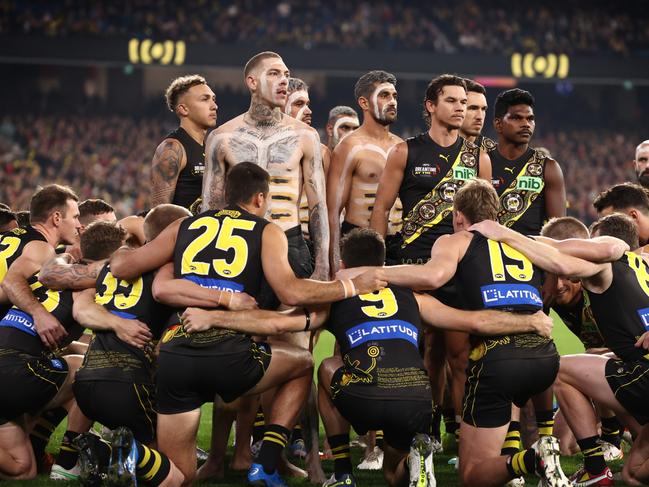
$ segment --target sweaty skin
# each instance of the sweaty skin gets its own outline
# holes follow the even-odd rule
[[[329,273],[328,256],[329,235],[327,221],[325,182],[321,146],[317,132],[309,126],[282,113],[278,107],[286,103],[286,88],[288,76],[277,72],[286,68],[282,61],[277,69],[274,64],[260,74],[259,90],[261,97],[254,92],[250,110],[228,122],[210,134],[206,143],[206,166],[203,184],[203,209],[222,207],[224,200],[224,183],[228,168],[241,162],[252,162],[266,169],[270,175],[270,202],[266,217],[286,231],[299,225],[299,204],[303,186],[309,203],[311,239],[314,243],[316,266],[315,278],[327,278]]]
[[[368,124],[368,113],[362,126],[344,138],[333,151],[331,166],[328,176],[327,193],[327,202],[329,209],[329,227],[331,238],[331,266],[336,267],[339,260],[340,225],[343,220],[339,215],[345,210],[344,221],[359,227],[368,227],[380,179],[391,150],[403,140],[390,132],[376,129],[376,121],[385,121],[389,112],[397,109],[396,92],[392,83],[380,83],[370,95],[370,110],[375,123]],[[388,234],[393,234],[400,230],[402,204],[397,200],[390,213]],[[395,92],[389,102],[379,103],[379,95],[383,92]],[[380,123],[384,128],[389,123]]]

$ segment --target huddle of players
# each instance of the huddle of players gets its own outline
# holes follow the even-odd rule
[[[372,72],[358,80],[357,93],[364,124],[334,149],[326,198],[339,220],[342,207],[349,226],[372,226],[384,234],[397,193],[403,205],[404,227],[391,246],[394,267],[368,269],[362,274],[325,283],[295,278],[290,241],[302,237],[262,218],[295,224],[302,183],[318,196],[317,138],[301,125],[289,122],[274,110],[287,98],[288,76],[276,54],[245,68],[254,101],[239,126],[214,133],[203,200],[211,210],[173,223],[143,247],[116,252],[88,291],[75,295],[76,320],[86,327],[105,327],[97,335],[74,386],[80,410],[110,427],[127,426],[134,432],[138,475],[155,485],[190,483],[196,467],[194,450],[200,405],[218,394],[226,401],[280,386],[272,398],[261,397],[268,421],[261,450],[247,477],[252,485],[284,485],[276,472],[279,455],[300,412],[311,381],[312,361],[306,349],[280,341],[253,342],[245,333],[266,336],[327,325],[337,337],[342,355],[325,361],[319,372],[319,403],[334,457],[334,474],[327,485],[354,485],[349,456],[349,422],[360,432],[381,428],[385,433],[384,471],[389,485],[433,485],[430,439],[424,436],[431,418],[431,388],[419,354],[422,321],[466,334],[447,337],[447,350],[470,353],[461,429],[460,474],[465,485],[495,485],[536,470],[548,485],[569,485],[556,460],[558,445],[551,436],[544,436],[536,448],[500,457],[500,448],[508,432],[511,403],[521,405],[553,384],[560,362],[549,336],[550,320],[542,316],[541,270],[572,277],[589,265],[558,251],[599,262],[618,259],[627,247],[610,240],[536,244],[496,225],[477,227],[483,235],[464,231],[483,220],[533,226],[524,233],[538,233],[541,221],[566,211],[561,174],[556,162],[528,146],[533,130],[533,98],[520,90],[502,94],[496,104],[497,147],[482,139],[479,146],[457,135],[466,117],[467,95],[464,79],[448,76],[436,78],[427,89],[425,105],[430,131],[403,143],[388,132],[396,116],[396,80],[385,72]],[[23,461],[2,470],[10,477],[33,477],[35,466],[25,432],[31,428],[18,422],[15,415],[69,405],[70,414],[61,457],[76,434],[88,430],[89,418],[74,418],[70,394],[71,376],[61,369],[77,370],[79,358],[58,350],[60,339],[70,335],[44,313],[64,293],[37,286],[34,276],[59,242],[73,243],[74,195],[51,207],[44,223],[32,216],[33,231],[25,231],[24,243],[2,239],[12,257],[2,288],[15,306],[3,320],[0,331],[9,333],[4,358],[22,373],[29,370],[40,400],[1,412],[6,425],[0,428],[24,440],[18,450]],[[342,240],[343,267],[380,266],[386,252],[380,234],[358,228]],[[154,425],[150,350],[139,350],[136,337],[130,346],[125,329],[137,331],[139,339],[162,337],[157,374],[158,450],[149,449]],[[196,308],[243,309],[266,305],[261,273],[280,302],[306,308],[283,314],[263,310],[228,312]],[[282,163],[294,156],[299,167],[307,161],[312,167],[296,190],[281,178]],[[183,158],[191,164],[186,146],[179,156],[172,143],[154,158],[154,178]],[[586,443],[565,414],[587,458],[582,486],[606,470],[592,470],[599,448]],[[82,434],[78,447],[108,458],[106,445]],[[131,452],[130,436],[118,428],[112,452]],[[101,394],[134,401],[127,411],[115,411]],[[167,223],[185,215],[180,208],[161,205],[146,217],[169,211]],[[208,118],[216,120],[213,93],[198,100]],[[643,260],[622,256],[637,277],[646,274]],[[97,223],[81,235],[82,246],[94,234],[115,226]],[[39,261],[23,252],[34,241],[46,255]],[[629,460],[624,474],[642,479],[644,472]],[[569,366],[564,378],[559,374],[561,389],[572,393]],[[408,288],[437,291],[436,296],[414,295]],[[41,358],[46,344],[55,349],[56,358]],[[82,272],[79,267],[60,265],[61,274]],[[23,351],[15,332],[31,337]],[[114,230],[115,249],[124,239],[124,231]],[[358,189],[365,198],[376,198],[373,208],[353,192]],[[172,312],[152,303],[155,299],[181,311]],[[641,334],[628,322],[632,343]],[[474,177],[492,179],[498,192]],[[443,301],[475,311],[459,311],[444,305]],[[604,274],[618,264],[597,264]],[[91,483],[98,472],[82,468]],[[45,395],[42,381],[57,385]],[[329,245],[313,241],[317,254]],[[336,231],[331,231],[332,248],[338,248]],[[283,214],[278,201],[292,202]],[[311,238],[328,237],[321,227]],[[114,247],[102,254],[83,258],[104,259]],[[155,313],[171,313],[168,322]],[[644,453],[635,447],[630,459]],[[614,273],[604,292],[616,282]],[[589,417],[582,412],[572,422]],[[474,334],[469,347],[466,332]]]

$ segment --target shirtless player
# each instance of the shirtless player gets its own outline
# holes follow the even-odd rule
[[[390,125],[397,120],[397,102],[396,79],[392,74],[377,70],[364,74],[356,83],[354,94],[363,113],[363,125],[339,143],[333,152],[327,187],[327,203],[329,210],[329,223],[331,258],[331,266],[336,268],[340,260],[339,251],[340,236],[357,227],[368,227],[379,181],[391,149],[403,140],[389,131]],[[340,214],[344,207],[345,215],[341,229]]]
[[[301,122],[282,113],[287,100],[287,90],[290,73],[279,54],[266,51],[253,56],[246,65],[244,71],[245,82],[251,93],[251,104],[248,111],[229,121],[209,135],[206,145],[206,167],[203,184],[203,209],[223,207],[225,175],[230,167],[244,161],[257,163],[271,174],[270,203],[267,218],[278,225],[288,234],[290,247],[296,247],[295,257],[302,262],[295,262],[290,248],[289,253],[293,268],[301,266],[298,273],[304,278],[311,261],[303,261],[304,253],[308,253],[299,226],[299,203],[303,185],[309,201],[311,237],[314,244],[315,264],[314,278],[327,278],[329,273],[328,255],[329,235],[326,219],[325,182],[319,137],[316,130]]]

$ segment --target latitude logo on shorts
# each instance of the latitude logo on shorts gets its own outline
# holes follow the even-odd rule
[[[543,304],[539,291],[535,287],[525,284],[493,284],[480,287],[483,305],[488,308],[518,305],[527,305],[541,308]]]

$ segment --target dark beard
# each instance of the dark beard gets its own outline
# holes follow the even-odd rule
[[[392,120],[380,119],[375,118],[377,117],[372,116],[373,119],[379,124],[383,126],[388,126],[392,124],[396,121],[396,118]]]
[[[649,172],[646,171],[641,174],[637,176],[638,183],[645,188],[649,189]]]

